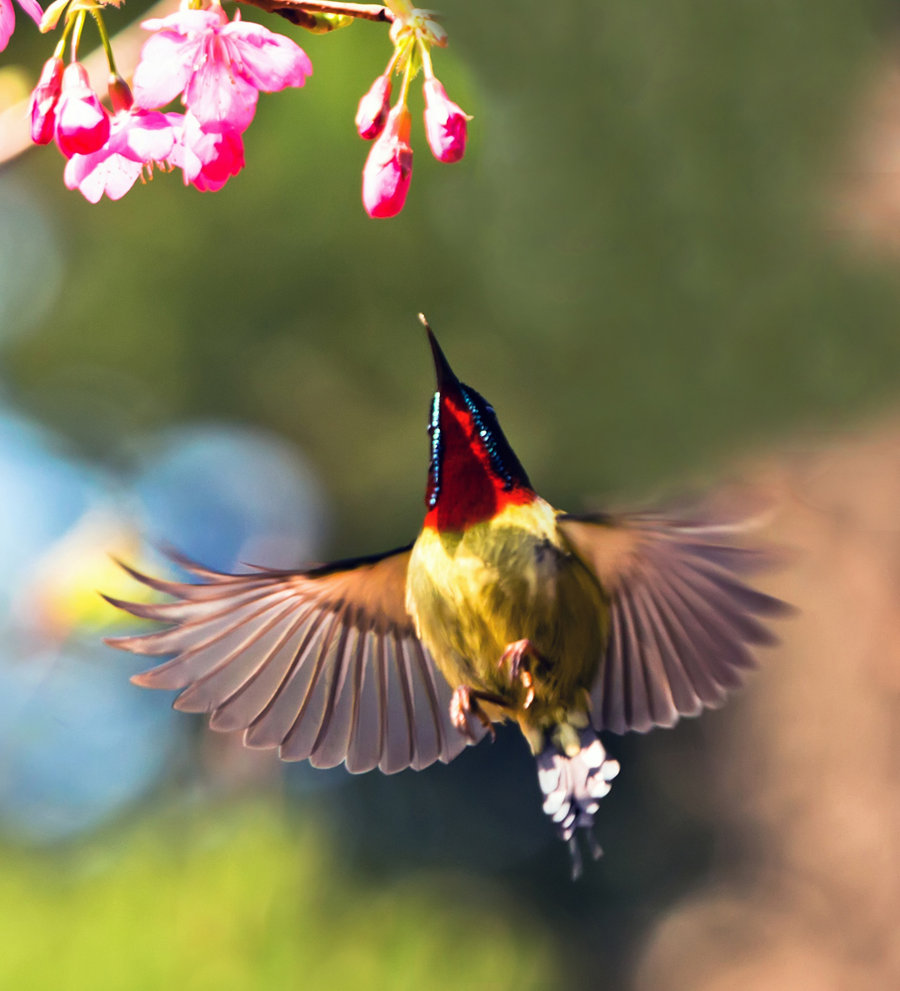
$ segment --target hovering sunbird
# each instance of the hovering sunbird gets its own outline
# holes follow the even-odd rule
[[[718,705],[755,664],[749,647],[777,642],[764,621],[785,612],[784,603],[750,587],[743,578],[765,562],[765,552],[741,544],[741,524],[655,513],[578,515],[556,509],[537,494],[485,398],[457,378],[423,316],[438,378],[428,425],[431,453],[423,528],[413,543],[385,553],[294,571],[256,569],[244,574],[225,574],[176,557],[197,583],[159,580],[126,568],[138,581],[174,599],[161,605],[108,600],[136,616],[171,624],[162,631],[107,640],[132,653],[172,658],[132,678],[140,686],[180,691],[174,708],[209,714],[213,730],[242,730],[247,747],[276,748],[283,761],[308,760],[317,768],[345,764],[354,773],[378,768],[387,774],[449,761],[504,721],[517,722],[536,759],[544,809],[572,851],[574,874],[581,870],[576,831],[582,830],[594,856],[593,819],[619,768],[600,742],[598,732],[646,731]]]

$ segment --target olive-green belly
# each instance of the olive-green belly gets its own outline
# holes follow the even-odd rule
[[[553,721],[559,712],[584,705],[578,697],[592,683],[602,653],[609,613],[597,583],[580,561],[564,550],[556,529],[553,507],[540,500],[530,505],[510,507],[491,521],[472,526],[460,534],[423,530],[412,551],[407,580],[408,607],[416,621],[420,636],[451,686],[467,685],[505,698],[513,714],[524,702],[524,685],[510,677],[508,666],[499,663],[508,644],[527,638],[539,657],[528,658],[536,695],[528,714],[532,721]]]

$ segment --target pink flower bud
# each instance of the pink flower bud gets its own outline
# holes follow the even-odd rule
[[[359,134],[363,139],[370,140],[376,138],[383,130],[388,112],[391,93],[391,80],[389,74],[384,74],[376,79],[367,93],[361,98],[355,119],[355,123]]]
[[[424,85],[424,93],[426,105],[424,117],[427,140],[434,156],[441,162],[456,162],[464,156],[467,133],[467,122],[470,118],[461,108],[449,99],[442,84],[435,78],[427,79]]]
[[[121,77],[117,75],[110,75],[108,83],[108,93],[114,113],[130,110],[134,102],[133,96],[130,88],[125,80]]]
[[[56,119],[56,110],[61,91],[63,72],[63,63],[61,58],[51,57],[44,65],[38,81],[31,95],[30,109],[31,123],[31,133],[33,142],[39,144],[47,144],[53,139]]]
[[[390,111],[384,130],[372,146],[363,170],[362,200],[367,213],[374,218],[386,218],[398,214],[403,208],[411,180],[413,153],[409,140],[411,125],[411,116],[406,106],[399,103]]]
[[[100,149],[107,142],[110,132],[110,122],[108,114],[101,104],[95,92],[91,89],[87,72],[79,62],[73,62],[66,67],[62,81],[62,90],[56,113],[56,142],[62,153],[69,159],[75,154],[89,154]]]

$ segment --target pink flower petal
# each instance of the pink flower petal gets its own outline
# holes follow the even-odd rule
[[[215,152],[216,136],[204,134],[196,120],[191,114],[167,113],[166,117],[173,129],[175,142],[167,160],[170,164],[183,170],[186,185],[200,173],[204,159],[212,157]]]
[[[182,92],[191,75],[194,58],[199,46],[196,42],[167,33],[153,36],[145,42],[133,79],[133,95],[137,104],[147,109],[155,109],[166,105]]]
[[[123,119],[121,124],[115,119],[113,126],[117,132],[114,146],[119,153],[138,162],[164,161],[170,154],[175,142],[175,136],[172,126],[164,114],[154,111],[145,111],[137,108],[128,113],[118,115]],[[113,145],[112,137],[109,144]]]
[[[146,30],[156,32],[167,32],[179,35],[185,38],[191,37],[198,40],[208,33],[213,32],[227,22],[227,17],[220,8],[216,10],[207,10],[191,9],[177,11],[163,18],[155,18],[144,21],[141,25]]]
[[[143,28],[156,33],[144,44],[133,82],[136,103],[147,109],[154,109],[166,105],[183,91],[196,67],[205,59],[204,49],[205,39],[214,36],[222,24],[227,21],[221,8],[216,10],[189,10],[179,11],[164,18],[149,19],[141,24]]]
[[[203,10],[195,9],[181,10],[162,18],[153,18],[142,22],[141,27],[159,37],[166,38],[170,44],[177,46],[185,45],[198,49],[204,44],[205,39],[218,33],[222,26],[228,23],[227,17],[220,7],[215,10]]]
[[[311,61],[303,50],[290,38],[273,32],[258,24],[236,20],[222,28],[221,35],[230,41],[238,55],[236,60],[238,71],[258,89],[267,92],[276,92],[288,87],[301,87],[313,71]]]
[[[231,132],[224,132],[217,143],[215,157],[206,162],[193,182],[194,186],[202,192],[220,190],[232,176],[237,175],[245,166],[243,143],[239,133]]]
[[[223,187],[230,177],[237,174],[244,166],[243,144],[239,133],[231,130],[205,130],[191,114],[182,115],[172,114],[166,115],[176,133],[176,142],[169,157],[169,163],[183,170],[185,183],[192,183],[201,191],[215,191]]]
[[[69,189],[78,189],[91,203],[97,203],[104,194],[111,200],[118,200],[128,192],[140,176],[145,164],[166,159],[172,150],[175,138],[172,124],[164,114],[135,108],[130,111],[122,111],[113,118],[109,140],[103,147],[93,153],[73,156],[67,164],[63,179]]]
[[[144,165],[117,154],[107,155],[104,150],[87,155],[75,155],[67,162],[64,172],[64,182],[68,189],[78,189],[89,202],[96,204],[104,194],[111,200],[121,199],[132,187],[141,174]]]
[[[185,105],[201,124],[217,123],[239,131],[245,130],[253,119],[258,98],[258,90],[253,84],[234,72],[228,62],[210,58],[195,71],[185,88],[184,97]]]
[[[36,24],[40,26],[43,16],[43,11],[39,3],[34,0],[18,0],[19,5],[25,13],[27,13]]]
[[[0,0],[0,51],[5,49],[14,30],[15,26],[15,11],[11,0]]]

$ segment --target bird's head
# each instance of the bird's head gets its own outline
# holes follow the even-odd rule
[[[427,333],[435,365],[437,386],[432,402],[428,429],[431,440],[431,456],[426,497],[427,511],[425,525],[440,530],[459,530],[491,518],[508,505],[528,503],[535,498],[529,479],[501,430],[493,407],[475,390],[458,381],[427,322],[420,316]]]

